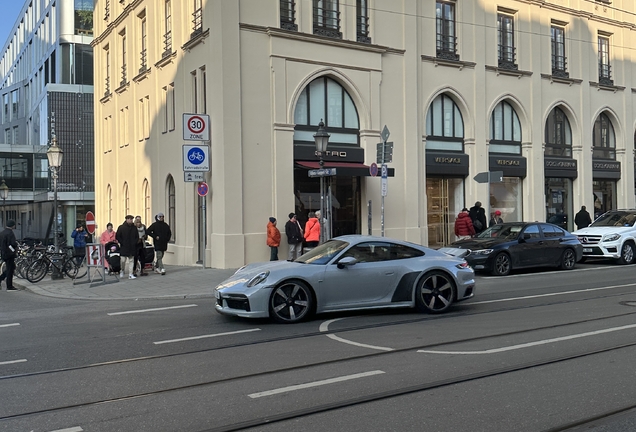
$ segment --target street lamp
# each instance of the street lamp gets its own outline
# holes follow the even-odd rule
[[[58,231],[57,198],[57,187],[58,171],[61,165],[63,154],[63,152],[57,143],[57,139],[55,135],[53,135],[51,145],[47,151],[48,162],[52,172],[54,195],[54,227],[55,231],[54,236],[54,241],[55,251],[58,252]]]
[[[9,195],[9,188],[6,184],[4,179],[3,179],[1,184],[0,185],[0,200],[1,198],[3,203],[2,206],[2,212],[3,226],[6,226],[6,219],[5,202]]]
[[[324,165],[323,154],[327,149],[330,135],[326,132],[324,123],[321,118],[320,124],[319,122],[317,133],[313,136],[315,141],[316,151],[319,157],[319,161],[320,169],[322,170]],[[324,217],[326,216],[325,209],[325,181],[324,172],[320,176],[320,218],[319,222],[321,227],[320,232],[320,243],[322,243],[329,238],[328,237],[325,232],[325,228],[330,224],[323,224]],[[329,222],[329,217],[326,221]]]

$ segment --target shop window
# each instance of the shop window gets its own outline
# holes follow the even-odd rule
[[[506,101],[501,101],[495,108],[491,116],[490,129],[490,140],[489,153],[515,154],[521,154],[521,145],[522,135],[520,122],[517,114],[513,107]]]
[[[522,178],[516,177],[503,177],[503,181],[499,183],[490,183],[490,210],[500,210],[504,221],[523,221],[522,204]]]
[[[595,122],[593,132],[593,158],[616,160],[616,153],[615,149],[616,145],[614,129],[609,117],[605,114],[601,113]]]
[[[545,151],[545,156],[551,156],[572,157],[572,134],[570,125],[566,115],[559,107],[555,107],[548,116],[545,129],[545,142],[546,146]]]
[[[453,99],[446,95],[439,95],[432,103],[427,113],[426,124],[426,150],[454,151],[463,152],[464,125],[462,116],[460,111]]]

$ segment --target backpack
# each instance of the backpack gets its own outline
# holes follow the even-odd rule
[[[473,225],[476,230],[482,230],[483,226],[483,225],[479,219],[475,219],[474,221],[473,219]]]

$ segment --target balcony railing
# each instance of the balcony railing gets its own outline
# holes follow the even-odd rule
[[[319,7],[314,7],[314,17],[313,30],[314,34],[324,36],[342,39],[342,34],[340,31],[340,12],[336,10],[327,9]]]
[[[552,54],[552,74],[554,77],[569,78],[569,74],[567,71],[567,57],[560,55]]]
[[[140,53],[140,64],[139,73],[145,72],[147,69],[147,49],[144,48]]]
[[[171,31],[167,31],[164,35],[164,51],[162,55],[162,57],[166,57],[172,54],[172,38]]]
[[[455,36],[448,35],[437,33],[436,51],[436,55],[438,58],[456,61],[459,60],[459,56],[456,52],[457,41]]]
[[[198,8],[192,13],[193,17],[192,22],[193,26],[193,30],[191,34],[191,38],[193,38],[203,33],[203,24],[202,19],[203,17],[202,12],[202,8]]]
[[[281,29],[294,31],[298,31],[298,27],[295,21],[295,0],[280,0],[280,23]]]
[[[599,62],[599,84],[611,86],[615,85],[614,84],[613,80],[611,78],[611,65],[602,63]]]
[[[369,16],[357,16],[357,42],[370,43],[371,39],[369,36]]]
[[[514,70],[518,70],[518,66],[515,62],[516,48],[513,46],[508,45],[504,45],[498,44],[498,64],[499,68],[503,69]]]
[[[106,76],[105,79],[105,89],[104,96],[107,96],[111,94],[110,83],[110,76]]]
[[[127,68],[126,64],[123,64],[121,67],[121,79],[120,86],[123,86],[127,84]]]

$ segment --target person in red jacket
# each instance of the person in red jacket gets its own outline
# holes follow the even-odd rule
[[[280,246],[281,234],[279,230],[276,226],[277,221],[274,217],[270,217],[267,227],[267,244],[270,248],[270,261],[278,260],[278,247]]]
[[[320,238],[320,225],[319,221],[314,212],[310,212],[308,220],[305,226],[305,231],[304,236],[306,243],[307,247],[313,248],[317,246],[319,242]]]
[[[457,240],[461,240],[469,238],[475,234],[475,229],[472,222],[467,208],[463,208],[456,218],[454,227],[455,233]]]

